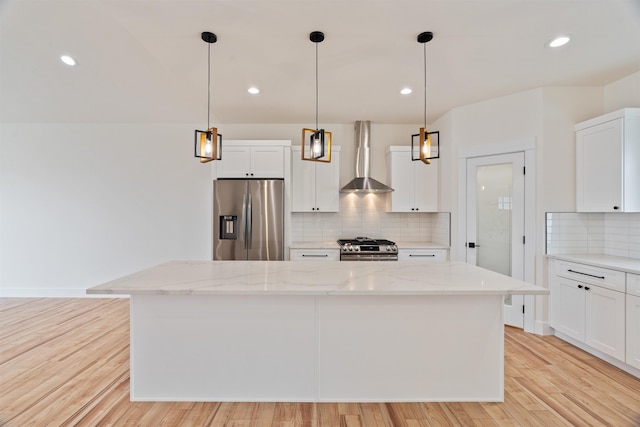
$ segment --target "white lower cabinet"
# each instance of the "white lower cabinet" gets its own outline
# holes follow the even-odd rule
[[[579,341],[585,342],[585,313],[586,311],[584,285],[572,280],[565,279],[561,277],[555,277],[551,279],[550,290],[551,294],[550,315],[550,321],[551,325],[555,330]]]
[[[585,286],[586,301],[585,322],[585,343],[591,347],[622,361],[625,361],[625,294],[596,286]]]
[[[339,248],[336,247],[336,249],[290,249],[290,261],[339,261],[340,257]]]
[[[448,251],[445,249],[406,249],[398,248],[398,261],[419,261],[438,262],[442,262],[447,261],[448,257]]]
[[[612,271],[595,267],[553,260],[551,267],[550,287],[551,291],[550,318],[551,325],[556,331],[599,351],[624,362],[625,360],[625,303],[624,280],[620,289],[620,283],[602,283],[594,284],[589,281],[601,281],[606,279]],[[584,275],[584,280],[568,279],[564,275]]]
[[[626,317],[626,363],[636,368],[640,369],[640,275],[627,273]]]
[[[626,295],[626,363],[636,368],[640,369],[640,296]]]

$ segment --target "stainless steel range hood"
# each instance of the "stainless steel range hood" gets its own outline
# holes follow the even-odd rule
[[[384,193],[393,191],[392,188],[374,179],[369,176],[370,156],[370,121],[355,121],[355,142],[356,148],[355,171],[355,178],[342,188],[340,192],[371,192]]]

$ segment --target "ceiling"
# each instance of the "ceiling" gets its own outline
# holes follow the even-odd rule
[[[370,120],[376,123],[422,123],[424,110],[423,45],[415,40],[422,31],[433,31],[434,39],[427,44],[427,110],[429,123],[453,108],[525,90],[548,86],[601,86],[640,70],[640,0],[147,0],[4,0],[0,1],[0,119],[4,122],[155,123],[207,123],[207,44],[199,38],[202,31],[216,32],[219,41],[211,46],[212,70],[212,123],[315,123],[315,44],[308,39],[310,31],[324,31],[326,40],[318,45],[320,124]],[[544,44],[558,34],[571,34],[572,43],[554,50]],[[66,52],[78,60],[76,67],[67,67],[58,58]],[[260,95],[250,95],[246,90],[253,84],[261,89]],[[404,97],[399,90],[411,86],[413,93]]]

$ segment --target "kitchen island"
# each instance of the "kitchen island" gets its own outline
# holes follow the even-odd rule
[[[122,294],[131,296],[131,400],[160,401],[502,401],[504,385],[503,296],[511,294],[544,295],[548,290],[464,263],[353,262],[173,261],[86,290],[90,294]]]

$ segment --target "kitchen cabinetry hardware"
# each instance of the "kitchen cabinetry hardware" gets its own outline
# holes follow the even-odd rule
[[[583,288],[583,285],[578,285],[578,288],[581,289]]]
[[[324,258],[328,257],[328,254],[302,254],[302,257],[311,257]]]
[[[585,286],[585,290],[588,291],[591,289],[587,286]]]
[[[581,272],[570,269],[567,270],[567,271],[572,273],[579,274],[583,275],[600,279],[604,280],[605,278],[605,276],[599,276],[591,274]]]
[[[437,255],[433,254],[409,254],[409,257],[434,257]]]

